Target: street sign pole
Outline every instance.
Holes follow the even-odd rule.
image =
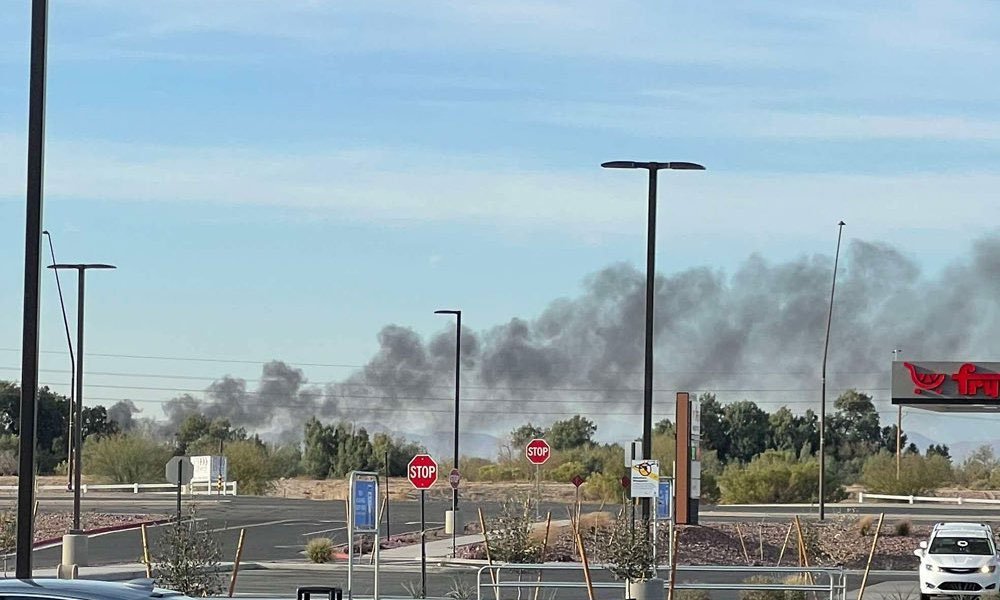
[[[536,463],[536,520],[541,520],[540,513],[541,491],[540,465]]]
[[[425,500],[426,490],[420,489],[420,510],[421,532],[421,598],[426,598],[426,582],[427,578],[426,563],[426,533],[425,510]]]
[[[182,516],[182,492],[183,470],[183,461],[177,461],[177,483],[176,494],[177,516],[177,524],[180,525]]]
[[[374,600],[379,600],[379,583],[380,573],[379,548],[380,544],[378,512],[379,490],[379,473],[370,472],[352,471],[349,479],[348,522],[348,599],[352,599],[353,589],[353,563],[355,535],[369,533],[374,534],[373,558],[374,566]]]

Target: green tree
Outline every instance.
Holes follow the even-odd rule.
[[[562,450],[587,446],[593,444],[592,437],[596,432],[597,428],[592,421],[580,415],[576,415],[568,419],[554,422],[548,432],[547,440],[555,450]]]
[[[995,455],[993,448],[988,445],[983,445],[974,450],[962,463],[956,473],[956,480],[963,485],[974,488],[986,487],[994,473],[1000,470],[1000,462]]]
[[[271,490],[278,475],[279,467],[265,445],[256,438],[254,439],[237,441],[226,444],[224,448],[224,454],[227,458],[229,479],[237,481],[241,493],[256,495],[263,495]]]
[[[723,410],[723,423],[729,442],[728,459],[746,463],[765,450],[769,426],[768,415],[753,402],[745,400],[726,405]]]
[[[515,448],[523,448],[533,439],[544,437],[545,431],[541,428],[534,426],[530,422],[513,430],[510,435],[511,443]]]
[[[303,459],[303,467],[306,473],[316,479],[325,479],[331,475],[338,448],[337,432],[333,427],[323,424],[313,416],[304,426],[304,443],[305,447]]]
[[[724,462],[728,461],[730,454],[730,446],[723,415],[723,408],[714,394],[704,393],[698,398],[701,405],[702,448],[706,450],[716,450],[719,458]]]
[[[160,483],[165,481],[165,467],[172,455],[171,449],[146,437],[131,435],[114,435],[90,441],[84,445],[83,458],[84,473],[94,475],[110,483],[122,484],[137,483]]]
[[[675,435],[675,426],[670,420],[665,418],[656,423],[653,428],[653,434],[663,434],[673,436]]]
[[[927,447],[926,454],[927,457],[935,456],[939,456],[951,461],[950,451],[947,445],[939,445],[933,444]]]
[[[401,438],[394,438],[384,433],[376,433],[372,438],[372,447],[373,459],[383,473],[387,469],[389,476],[401,477],[406,475],[407,466],[414,455],[424,452],[424,448],[416,444],[408,442]],[[388,464],[385,463],[388,456]]]
[[[869,492],[896,495],[924,495],[952,481],[952,469],[949,461],[939,454],[926,457],[915,454],[904,454],[900,460],[901,464],[900,475],[897,480],[896,458],[893,454],[883,451],[867,459],[864,464],[861,476],[861,482]]]
[[[818,460],[812,457],[802,462],[792,453],[769,450],[756,457],[746,465],[731,464],[726,467],[719,479],[722,503],[727,504],[758,503],[762,504],[812,502],[817,499],[819,473]],[[843,493],[835,483],[830,485],[829,500],[837,499]]]

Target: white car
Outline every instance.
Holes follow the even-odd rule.
[[[921,559],[919,573],[921,600],[928,600],[933,596],[978,595],[997,592],[1000,585],[1000,574],[997,567],[1000,562],[993,532],[989,526],[981,523],[939,523],[933,528],[929,541],[920,541],[920,549],[913,552]]]

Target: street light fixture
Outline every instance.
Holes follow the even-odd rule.
[[[67,489],[72,489],[73,483],[73,423],[75,388],[75,361],[72,341],[58,269],[53,269],[55,277],[65,330],[71,364],[68,416],[67,443]],[[47,237],[53,265],[57,262],[54,253],[54,247],[51,234],[48,230],[43,230],[43,235]]]
[[[82,423],[84,356],[83,338],[84,334],[84,315],[85,275],[87,270],[98,270],[115,269],[115,266],[100,263],[76,264],[57,263],[47,267],[57,271],[61,269],[76,270],[78,274],[77,342],[76,365],[76,394],[74,428],[74,478],[73,491],[74,495],[73,526],[71,533],[78,534],[82,532],[80,522],[81,483],[82,463]]]
[[[642,459],[650,459],[652,452],[652,397],[653,375],[653,331],[654,309],[655,259],[656,210],[657,206],[657,172],[662,169],[683,170],[705,170],[704,165],[688,162],[654,162],[612,161],[601,164],[602,168],[627,169],[646,169],[649,173],[648,196],[647,245],[646,282],[644,374],[643,403]],[[651,515],[649,497],[641,500],[643,520],[648,524]]]
[[[449,315],[456,315],[455,391],[454,430],[454,447],[453,468],[459,470],[459,413],[461,352],[461,310],[437,310],[434,314]],[[457,555],[457,540],[458,498],[458,489],[456,485],[453,489],[452,502],[452,524],[453,558]]]
[[[833,306],[841,243],[842,233],[845,222],[841,220],[838,224],[838,234],[827,322],[822,366],[821,385],[821,401],[819,425],[819,500],[819,520],[823,521],[825,517],[825,444],[826,420],[826,384],[827,362],[829,342],[832,319]]]

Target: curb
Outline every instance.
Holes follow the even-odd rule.
[[[136,522],[127,524],[102,527],[83,531],[82,535],[92,535],[119,531],[123,531],[140,528],[144,525],[149,526],[156,526],[173,521],[170,519],[159,519],[157,520]],[[41,547],[54,545],[62,542],[63,536],[38,540],[33,543],[32,548],[37,550]]]

